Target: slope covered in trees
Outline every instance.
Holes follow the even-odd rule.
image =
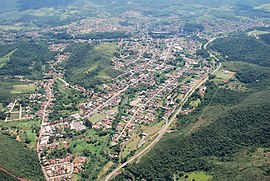
[[[50,60],[54,58],[54,55],[46,46],[38,44],[32,43],[19,43],[21,44],[1,45],[0,48],[0,58],[8,53],[13,50],[14,51],[9,58],[9,62],[8,60],[0,69],[0,75],[1,75],[8,76],[6,75],[13,76],[17,75],[20,76],[28,76],[35,79],[41,78],[43,70],[43,65],[44,65]]]
[[[263,34],[259,36],[260,39],[267,44],[270,45],[270,33],[266,34]]]
[[[2,168],[21,178],[27,178],[31,180],[37,181],[44,180],[40,164],[39,163],[37,153],[25,147],[23,143],[19,142],[16,141],[16,140],[4,135],[0,134],[0,164]]]
[[[99,49],[94,46],[87,43],[83,43],[81,44],[74,44],[67,47],[66,51],[71,53],[70,58],[64,63],[65,71],[66,69],[65,76],[68,81],[74,84],[78,84],[87,87],[94,87],[102,83],[109,77],[113,78],[118,76],[121,72],[117,71],[112,68],[112,62],[111,60],[113,52],[106,52],[106,49],[111,49],[110,46],[115,46],[109,44],[108,47],[102,47],[102,49]]]
[[[10,175],[7,174],[7,173],[0,171],[0,178],[4,180],[5,181],[17,181],[19,180],[15,178]]]
[[[52,0],[18,0],[20,6],[20,10],[35,9],[37,9],[47,7],[53,7],[63,5],[61,6],[66,5],[73,1],[74,0],[56,0],[58,1]]]
[[[191,135],[183,138],[173,137],[163,141],[149,154],[143,158],[139,164],[131,166],[128,169],[133,175],[139,179],[154,180],[173,180],[173,175],[182,171],[186,172],[197,171],[199,170],[209,172],[214,171],[215,164],[212,163],[212,159],[216,159],[225,164],[227,159],[231,159],[236,152],[247,147],[269,147],[270,145],[269,141],[270,135],[269,136],[270,127],[268,119],[270,115],[270,103],[265,103],[248,107],[244,107],[230,110],[227,114],[221,117],[207,127],[203,128]]]
[[[270,46],[267,44],[259,40],[254,37],[252,37],[245,35],[236,35],[232,36],[218,39],[211,44],[210,45],[210,49],[211,49],[220,53],[224,56],[226,60],[233,61],[243,61],[249,63],[258,64],[258,65],[270,67]]]

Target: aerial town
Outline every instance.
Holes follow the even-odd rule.
[[[54,59],[49,62],[46,71],[41,80],[30,80],[19,76],[21,82],[27,83],[33,89],[25,100],[15,99],[6,106],[7,113],[4,122],[8,122],[28,120],[38,120],[40,127],[36,133],[36,140],[32,146],[37,152],[43,173],[47,181],[73,180],[85,170],[92,163],[101,163],[97,179],[104,178],[108,172],[119,166],[124,167],[132,161],[134,155],[138,154],[137,158],[152,147],[166,132],[173,131],[173,121],[180,115],[187,115],[194,111],[198,106],[196,102],[187,106],[188,99],[194,94],[203,97],[208,88],[205,83],[222,67],[217,54],[207,50],[207,45],[217,38],[227,36],[229,33],[266,25],[262,19],[247,19],[240,21],[230,21],[215,24],[208,22],[203,23],[204,31],[193,33],[186,32],[183,28],[183,24],[178,16],[173,16],[168,19],[174,22],[172,24],[151,26],[151,20],[142,18],[138,20],[128,19],[135,16],[139,19],[142,15],[134,10],[123,14],[121,18],[130,20],[133,24],[125,27],[120,19],[92,18],[84,19],[76,23],[26,32],[23,39],[32,39],[37,41],[50,40],[49,50],[55,54]],[[113,55],[111,59],[112,68],[120,73],[115,78],[105,77],[104,83],[96,88],[90,88],[68,82],[65,75],[66,71],[64,67],[66,62],[73,54],[65,49],[71,45],[70,41],[93,44],[93,46],[114,47]],[[129,36],[121,38],[107,39],[96,39],[78,36],[82,34],[94,32],[123,32]],[[58,35],[64,33],[72,35],[71,40],[64,40],[54,41],[53,37],[48,38],[48,34]],[[0,40],[14,41],[17,35],[13,32],[4,32]],[[210,55],[206,57],[197,54],[198,50],[204,51]],[[109,168],[104,170],[104,165]],[[225,74],[231,74],[228,70]],[[97,169],[92,169],[94,173]]]

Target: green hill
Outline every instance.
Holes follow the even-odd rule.
[[[260,7],[269,2],[268,0],[247,0],[243,2],[236,0],[225,0],[227,1],[211,0],[206,1],[204,0],[142,0],[56,0],[2,0],[0,3],[0,25],[12,25],[16,31],[16,25],[20,26],[24,23],[31,26],[35,25],[39,27],[50,26],[54,26],[68,24],[90,16],[93,17],[98,17],[98,15],[106,13],[109,17],[116,16],[128,11],[139,11],[143,13],[143,15],[162,16],[176,13],[175,8],[179,9],[181,11],[191,11],[198,12],[199,17],[202,10],[221,19],[226,18],[235,18],[234,15],[240,16],[259,17],[270,17],[270,12],[269,12],[263,8],[255,8]],[[23,26],[23,28],[30,28],[27,26]],[[223,14],[220,13],[222,10]],[[229,9],[225,7],[230,7]]]
[[[237,60],[260,65],[270,67],[270,46],[260,39],[256,39],[255,37],[247,36],[248,35],[236,34],[238,35],[234,35],[227,37],[218,39],[209,46],[209,48],[220,53],[224,57],[226,57],[225,60],[233,61]]]
[[[36,181],[44,180],[44,178],[42,172],[41,167],[38,160],[37,154],[33,151],[26,148],[23,143],[19,142],[16,141],[16,140],[4,135],[0,134],[0,166],[4,169],[19,177]]]
[[[85,87],[95,87],[103,83],[111,78],[114,78],[121,74],[121,72],[112,68],[112,63],[111,59],[113,56],[113,54],[116,50],[116,45],[112,44],[104,45],[99,45],[93,46],[87,43],[81,44],[73,44],[66,48],[66,52],[70,52],[71,54],[68,60],[62,64],[65,66],[65,76],[70,83],[81,85]]]
[[[7,55],[12,51],[14,51],[10,54],[8,62],[7,60],[4,64],[3,63],[0,69],[0,75],[5,76],[9,76],[7,75],[13,76],[17,75],[18,76],[26,76],[30,78],[37,79],[42,78],[43,69],[44,67],[43,66],[48,63],[48,61],[53,59],[54,55],[46,46],[38,44],[32,43],[21,43],[19,44],[12,44],[0,45],[0,59],[1,61],[1,57],[5,57]]]
[[[17,181],[19,180],[11,176],[4,172],[0,171],[0,178],[4,180],[5,181]]]

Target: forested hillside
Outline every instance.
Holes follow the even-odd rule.
[[[226,163],[226,160],[231,160],[236,152],[248,147],[253,148],[270,146],[269,139],[270,125],[268,119],[270,115],[270,103],[263,103],[247,107],[243,107],[230,110],[207,127],[201,129],[193,134],[190,135],[183,138],[176,137],[172,137],[159,143],[157,147],[148,155],[142,158],[140,163],[136,165],[130,166],[127,170],[131,172],[137,179],[156,180],[173,180],[173,175],[182,172],[202,171],[211,172],[215,172],[215,163],[213,160]],[[222,172],[223,178],[215,178],[218,180],[222,180],[229,176]]]
[[[122,73],[117,70],[115,70],[111,67],[112,63],[111,59],[114,53],[115,45],[111,44],[107,46],[102,46],[99,49],[98,46],[95,46],[85,43],[82,44],[73,44],[67,47],[66,51],[71,53],[70,58],[65,62],[63,64],[65,68],[65,76],[70,83],[81,85],[85,87],[94,87],[102,83],[108,79],[106,78],[112,78],[116,77]]]
[[[53,7],[63,5],[61,6],[66,5],[73,1],[74,0],[56,0],[58,1],[52,0],[18,0],[18,2],[20,5],[20,10],[35,9],[37,9],[47,7]]]
[[[263,34],[259,36],[262,41],[269,45],[270,45],[270,33],[266,34]]]
[[[21,43],[19,44],[1,45],[0,47],[0,64],[2,60],[3,61],[2,57],[10,53],[7,61],[3,63],[0,69],[0,75],[4,75],[5,76],[9,75],[12,76],[16,75],[21,76],[28,76],[35,79],[42,78],[43,66],[48,63],[48,61],[54,58],[54,54],[46,47],[42,45],[33,43]]]
[[[16,76],[21,76],[27,79],[35,80],[43,78],[43,73],[45,73],[45,70],[48,65],[48,61],[54,59],[54,54],[46,46],[38,44],[32,43],[23,43],[19,44],[8,44],[0,45],[0,102],[3,106],[7,106],[12,100],[18,96],[18,95],[10,93],[14,85],[22,84]]]
[[[78,20],[87,15],[95,16],[95,14],[103,13],[105,12],[111,14],[111,16],[117,16],[127,11],[141,11],[145,15],[163,16],[167,14],[176,13],[172,9],[177,8],[180,10],[196,11],[200,12],[203,8],[208,13],[220,18],[236,18],[235,15],[239,16],[258,17],[270,17],[270,12],[267,11],[258,7],[265,3],[269,3],[269,0],[248,0],[244,1],[232,0],[221,1],[217,0],[207,0],[209,1],[201,0],[198,1],[194,0],[126,0],[49,0],[1,0],[0,5],[0,24],[9,25],[17,24],[22,22],[28,24],[34,23],[34,24],[42,27],[47,26],[53,26],[67,24]],[[232,9],[222,8],[230,5]],[[70,11],[74,11],[70,15]],[[223,14],[219,13],[223,10]],[[198,6],[194,6],[195,3]],[[16,17],[14,14],[16,12]]]
[[[218,39],[211,45],[210,44],[210,49],[211,49],[222,54],[225,59],[231,61],[242,61],[250,63],[258,64],[258,65],[270,67],[270,59],[269,61],[270,53],[270,46],[259,39],[245,35],[238,35],[240,34]]]
[[[0,167],[4,169],[21,178],[28,179],[35,181],[39,181],[44,180],[44,178],[42,172],[41,167],[38,160],[37,153],[25,147],[23,143],[19,142],[16,141],[16,140],[4,135],[0,134]]]
[[[0,178],[6,181],[17,181],[19,180],[11,176],[4,172],[0,171]]]

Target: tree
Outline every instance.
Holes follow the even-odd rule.
[[[92,123],[91,121],[87,120],[85,120],[85,126],[91,129],[93,124]]]

